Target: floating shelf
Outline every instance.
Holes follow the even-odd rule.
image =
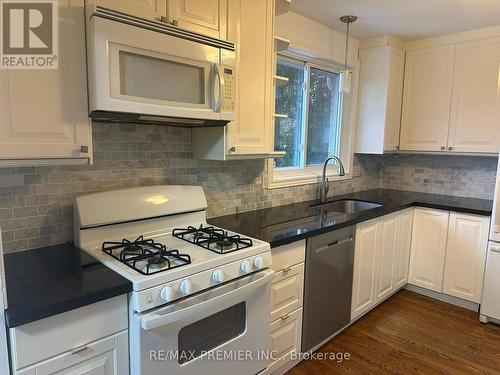
[[[291,41],[287,39],[282,37],[276,36],[274,36],[274,51],[277,52],[284,51],[288,49],[290,42]]]
[[[277,113],[273,114],[273,117],[276,118],[280,118],[284,119],[288,118],[288,115],[286,114],[275,114]]]
[[[290,0],[276,0],[275,5],[275,14],[276,16],[279,15],[286,13],[290,11],[290,9],[292,1]]]
[[[273,75],[274,82],[276,86],[282,86],[286,85],[289,81],[289,79],[290,78],[277,75]]]

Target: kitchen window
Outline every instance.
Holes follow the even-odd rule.
[[[348,172],[350,161],[350,142],[345,142],[350,136],[350,131],[344,132],[343,125],[346,121],[344,114],[346,107],[344,102],[346,98],[339,91],[340,67],[312,62],[280,55],[277,64],[276,75],[288,78],[288,83],[276,87],[275,100],[275,110],[277,114],[287,115],[287,118],[276,117],[274,140],[276,151],[285,151],[286,155],[281,158],[276,158],[270,168],[271,182],[269,187],[277,187],[317,182],[321,171],[321,165],[328,156],[333,155],[341,157]],[[335,176],[337,172],[337,167],[329,167],[329,176]]]

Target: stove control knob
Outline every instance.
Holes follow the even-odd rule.
[[[186,295],[191,293],[192,291],[192,284],[190,280],[188,279],[184,279],[186,280],[182,280],[179,286],[179,288],[180,292]]]
[[[249,261],[247,260],[245,260],[241,263],[240,268],[243,273],[247,273],[251,272],[251,265]]]
[[[212,273],[212,281],[215,283],[222,283],[224,280],[224,274],[222,270],[218,269]]]
[[[160,295],[161,299],[167,302],[173,300],[174,296],[174,291],[172,287],[170,286],[165,286],[161,291]]]
[[[261,256],[257,256],[254,260],[254,262],[253,262],[256,269],[260,269],[264,267],[264,262],[262,257]]]

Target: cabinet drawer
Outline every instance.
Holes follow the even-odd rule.
[[[272,337],[271,350],[274,352],[277,359],[268,367],[268,373],[271,373],[286,363],[290,358],[290,354],[294,351],[299,352],[301,343],[302,321],[302,307],[285,316],[271,323],[271,339]]]
[[[291,266],[301,263],[305,261],[305,240],[301,240],[296,242],[275,248],[272,249],[272,266],[273,270],[278,271]]]
[[[277,272],[273,281],[271,288],[271,293],[272,297],[271,304],[271,322],[294,310],[302,306],[303,302],[304,269],[304,264],[302,263],[287,269]]]
[[[79,349],[72,352],[68,352],[40,363],[25,371],[19,372],[18,374],[52,375],[64,370],[72,374],[95,374],[124,375],[128,374],[128,331],[124,331],[118,334],[89,344]]]
[[[10,329],[11,350],[13,368],[17,370],[42,361],[48,358],[82,347],[100,339],[117,333],[126,330],[128,326],[127,295],[122,295],[87,306],[21,326]]]

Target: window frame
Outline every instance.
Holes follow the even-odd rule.
[[[329,167],[327,171],[327,175],[330,181],[352,179],[353,148],[355,112],[357,92],[357,70],[353,69],[350,94],[341,93],[339,100],[340,111],[339,150],[339,155],[345,167],[345,176],[338,176],[338,169],[335,167]],[[307,139],[305,135],[303,140],[304,166],[300,168],[293,167],[275,168],[275,163],[274,159],[270,159],[267,164],[267,187],[269,189],[303,185],[316,183],[320,182],[322,171],[322,165],[307,166]],[[306,87],[304,88],[305,92],[302,99],[305,106],[302,114],[303,128],[303,132],[307,135],[307,129],[309,110],[309,101],[310,69],[313,68],[339,74],[342,69],[341,65],[331,61],[326,61],[308,56],[310,55],[289,51],[279,53],[278,58],[298,63],[302,63],[305,67],[304,74]],[[274,138],[274,127],[273,134],[272,144],[275,145]],[[276,88],[273,94],[273,100],[275,100]]]

